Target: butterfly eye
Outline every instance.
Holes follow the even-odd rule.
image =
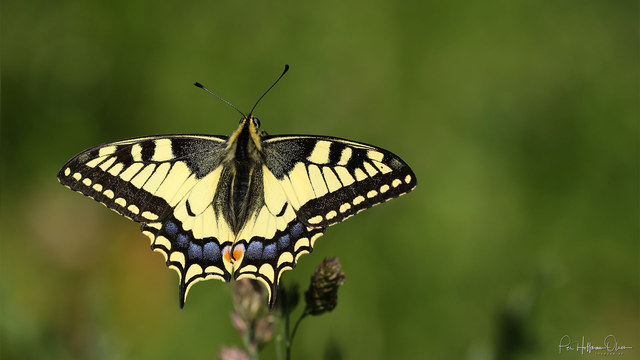
[[[253,117],[252,119],[253,119],[254,124],[256,128],[260,128],[260,122],[258,118]]]

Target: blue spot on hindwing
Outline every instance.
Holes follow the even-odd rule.
[[[207,260],[215,262],[219,261],[221,256],[219,245],[212,241],[212,242],[205,243],[203,253],[205,260]]]
[[[283,249],[289,246],[290,242],[290,236],[287,234],[284,235],[278,239],[278,244],[277,246],[279,250]]]
[[[179,234],[177,237],[177,242],[178,246],[182,248],[186,248],[189,242],[189,238],[187,235],[183,234]]]
[[[177,225],[173,222],[171,221],[167,221],[169,222],[165,223],[165,231],[172,237],[173,237],[177,234],[178,230],[178,229]]]
[[[202,246],[192,243],[189,246],[188,255],[189,259],[202,259],[203,255],[203,250]]]
[[[263,246],[262,242],[257,240],[252,240],[249,244],[245,253],[245,257],[250,260],[255,260],[260,259],[262,254]]]
[[[273,243],[269,245],[268,244],[265,248],[264,246],[263,259],[273,259],[276,257],[277,253],[276,249],[276,245],[277,244]]]
[[[304,230],[304,227],[302,223],[301,222],[297,222],[291,229],[291,233],[295,239],[301,236]]]

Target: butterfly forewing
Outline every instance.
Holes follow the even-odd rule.
[[[335,224],[365,209],[411,191],[416,185],[416,178],[409,166],[401,158],[386,150],[365,144],[337,138],[313,136],[283,136],[268,138],[264,143],[265,159],[267,165],[273,172],[295,207],[298,219],[310,226],[322,228]]]
[[[187,192],[205,175],[213,170],[221,161],[220,156],[226,137],[178,135],[174,136],[158,136],[137,138],[104,144],[87,150],[72,158],[58,173],[58,179],[64,185],[87,196],[91,197],[113,210],[138,222],[144,223],[157,220],[176,205]]]

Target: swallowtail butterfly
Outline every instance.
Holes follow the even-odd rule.
[[[302,135],[270,136],[260,130],[260,121],[250,113],[241,119],[238,127],[230,136],[206,135],[165,135],[140,137],[103,144],[81,152],[64,165],[57,176],[63,185],[92,198],[118,213],[142,225],[142,232],[151,239],[151,248],[163,254],[168,267],[176,270],[179,276],[180,307],[183,307],[189,290],[196,282],[213,278],[228,282],[232,277],[257,279],[267,287],[270,307],[274,305],[279,281],[283,272],[294,268],[301,255],[311,252],[317,239],[324,233],[325,229],[375,205],[409,192],[417,185],[416,177],[410,167],[396,155],[379,147],[334,137]]]

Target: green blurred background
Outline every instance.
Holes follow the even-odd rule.
[[[93,145],[128,137],[165,133],[230,134],[240,117],[232,108],[191,85],[198,80],[246,112],[287,63],[293,68],[255,110],[269,134],[305,133],[339,136],[388,148],[404,158],[413,168],[420,182],[414,193],[368,211],[328,230],[311,255],[303,256],[296,270],[284,274],[283,283],[306,286],[314,267],[326,256],[339,256],[347,276],[336,311],[302,322],[293,352],[297,359],[323,359],[339,353],[344,359],[440,358],[463,359],[573,359],[576,353],[557,353],[563,334],[600,344],[612,333],[622,345],[633,346],[622,357],[637,358],[640,347],[638,30],[638,1],[384,1],[93,1],[2,1],[2,52],[0,353],[3,359],[215,359],[222,346],[242,344],[230,322],[231,286],[212,280],[194,286],[184,310],[179,310],[177,277],[150,248],[138,225],[59,185],[55,174],[70,157]],[[273,346],[263,352],[263,359],[275,359]]]

